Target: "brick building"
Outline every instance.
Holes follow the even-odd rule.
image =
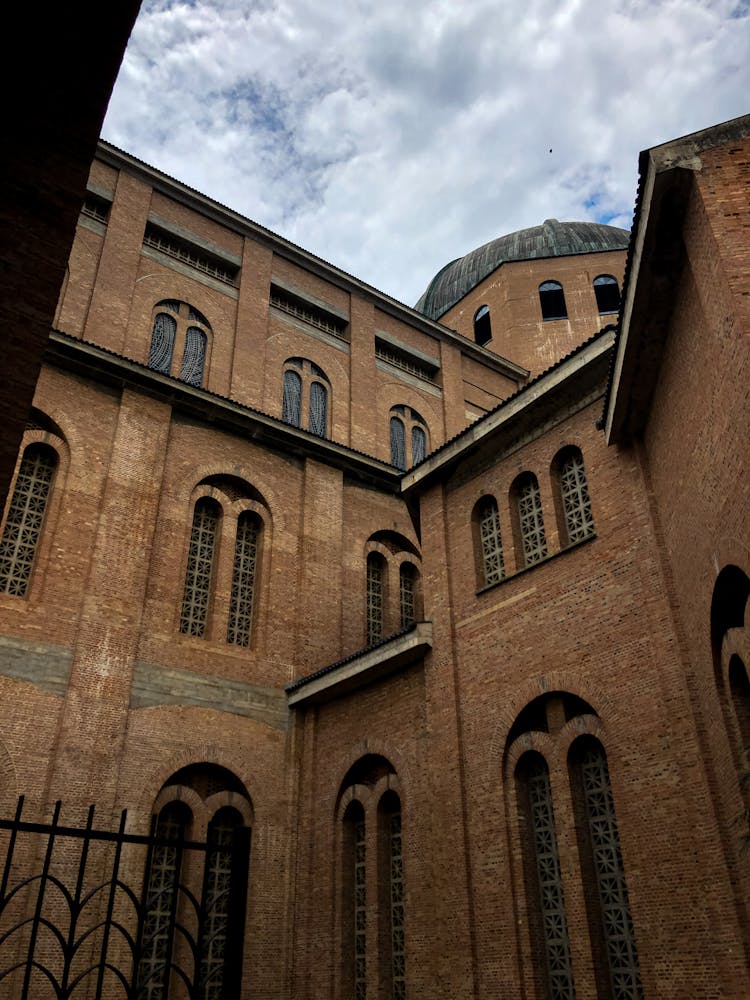
[[[3,521],[0,561],[1,806],[7,816],[21,793],[39,818],[60,798],[67,822],[82,824],[91,801],[107,817],[127,808],[129,831],[145,834],[155,814],[161,843],[139,874],[150,901],[134,978],[143,999],[182,995],[164,963],[185,948],[172,937],[178,877],[205,896],[195,962],[202,995],[268,998],[748,997],[750,853],[742,851],[744,747],[750,744],[750,644],[744,620],[750,591],[749,505],[745,466],[748,409],[750,116],[642,153],[633,232],[557,220],[497,239],[441,270],[413,310],[117,149],[99,146]],[[240,943],[217,890],[226,879],[245,914]],[[209,843],[205,860],[180,861],[180,837]],[[223,848],[231,837],[245,844],[246,872],[233,869]]]

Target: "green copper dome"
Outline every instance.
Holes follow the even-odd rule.
[[[524,229],[498,238],[451,262],[438,272],[414,308],[432,319],[437,319],[501,264],[507,262],[564,256],[628,248],[629,231],[600,223],[584,222],[560,222],[555,219],[549,219],[539,226]]]

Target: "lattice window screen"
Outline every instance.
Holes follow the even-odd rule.
[[[406,470],[406,453],[405,430],[403,422],[398,417],[390,417],[390,442],[391,464],[402,470]]]
[[[518,495],[518,509],[519,523],[522,542],[524,565],[531,565],[544,558],[547,553],[546,539],[544,527],[540,492],[537,480],[532,476],[528,476],[520,487]]]
[[[425,431],[421,427],[413,426],[411,438],[412,448],[412,465],[416,465],[425,459],[427,451],[427,440]]]
[[[400,568],[400,607],[401,627],[403,628],[411,624],[416,620],[415,607],[416,575],[416,571],[414,567],[407,563],[403,563]]]
[[[480,537],[485,584],[490,585],[498,582],[503,579],[505,574],[502,544],[497,503],[492,497],[487,497],[481,502],[478,513]]]
[[[40,538],[56,463],[56,453],[48,446],[31,444],[24,450],[0,543],[0,592],[22,597],[26,595]]]
[[[166,374],[170,373],[177,323],[175,319],[165,313],[159,313],[155,317],[148,360],[148,367],[155,370]],[[171,303],[160,303],[169,307]]]
[[[258,551],[258,527],[256,517],[249,513],[242,513],[238,519],[227,636],[227,643],[243,646],[249,646],[251,640],[253,603]]]
[[[219,509],[216,503],[206,498],[196,502],[191,534],[180,627],[180,631],[186,634],[203,637],[206,627],[210,598],[214,551],[219,521]]]
[[[383,563],[380,557],[375,555],[369,555],[367,562],[367,644],[371,645],[382,637],[383,623]]]
[[[366,867],[365,824],[363,820],[354,823],[354,876],[353,880],[354,896],[354,996],[355,1000],[366,1000],[367,991],[366,972]]]
[[[397,811],[390,815],[390,899],[391,921],[391,949],[393,1000],[405,1000],[406,996],[404,921],[404,877],[402,843],[401,811]]]
[[[309,430],[314,434],[323,438],[327,437],[327,409],[328,395],[327,390],[324,385],[318,382],[311,382],[310,389]]]
[[[301,409],[302,379],[296,372],[288,370],[284,372],[283,383],[282,420],[297,427],[301,426]]]
[[[580,765],[594,871],[596,875],[604,935],[606,946],[613,1000],[641,1000],[643,995],[635,941],[607,763],[603,750],[599,747],[592,747],[585,752]]]
[[[168,988],[169,971],[172,949],[172,931],[176,906],[182,856],[181,843],[185,838],[186,824],[185,813],[181,807],[169,804],[162,810],[157,824],[156,833],[158,837],[175,841],[174,845],[162,845],[154,848],[148,874],[147,905],[142,937],[142,951],[138,972],[137,1000],[162,1000]]]
[[[208,829],[209,848],[206,859],[203,903],[205,910],[205,918],[200,945],[200,979],[199,994],[202,1000],[222,1000],[228,926],[229,907],[232,878],[232,847],[235,831],[240,824],[240,817],[232,810],[222,810],[210,823]]]
[[[594,533],[594,525],[583,460],[581,453],[572,453],[562,465],[560,473],[560,487],[569,544],[585,539]]]
[[[535,864],[539,889],[540,906],[545,948],[550,1000],[574,1000],[575,994],[570,953],[570,949],[556,834],[549,772],[546,764],[541,758],[535,758],[527,773],[527,781],[534,849]]]
[[[188,327],[186,334],[186,340],[179,378],[188,384],[198,387],[202,386],[205,362],[207,339],[205,333],[197,327]]]

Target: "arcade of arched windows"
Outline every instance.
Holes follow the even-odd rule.
[[[192,386],[200,387],[204,385],[212,330],[206,317],[190,304],[176,300],[166,299],[158,302],[153,309],[151,338],[147,363],[149,368],[167,375],[171,375]]]
[[[607,1000],[641,1000],[643,993],[615,806],[601,724],[593,708],[577,696],[557,691],[537,697],[518,716],[508,736],[505,759],[507,811],[517,849],[513,852],[516,883],[523,890],[515,894],[519,932],[529,937],[520,947],[534,955],[531,993],[547,1000],[574,1000],[577,988]],[[591,954],[595,983],[582,984],[589,974],[585,967],[576,969],[576,955]],[[559,851],[559,843],[577,843],[578,854]],[[586,923],[569,919],[573,913],[586,912]]]
[[[495,493],[485,493],[475,503],[471,517],[478,590],[491,587],[511,575],[546,559],[550,553],[539,481],[532,471],[525,471],[514,479],[508,491],[507,502],[502,513]],[[561,550],[593,537],[595,532],[591,503],[582,453],[576,446],[566,446],[555,455],[550,468],[551,489]],[[504,545],[502,522],[506,525]]]
[[[365,644],[369,646],[419,620],[423,614],[421,581],[421,560],[416,549],[406,538],[393,531],[380,531],[371,536],[365,547]]]
[[[388,760],[371,753],[355,763],[342,783],[336,816],[337,890],[336,922],[341,958],[338,968],[337,997],[364,1000],[369,996],[382,996],[402,1000],[406,998],[406,930],[407,924],[404,858],[404,830],[402,814],[402,791],[398,776]]]

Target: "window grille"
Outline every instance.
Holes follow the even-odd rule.
[[[406,455],[405,428],[403,422],[397,417],[390,417],[390,440],[391,464],[397,468],[402,470],[406,470]]]
[[[178,903],[177,894],[182,858],[182,842],[185,837],[187,821],[184,807],[174,802],[164,807],[160,814],[156,829],[157,837],[175,842],[168,845],[158,845],[154,847],[148,876],[147,907],[142,936],[142,951],[139,967],[137,999],[142,1000],[162,1000],[168,988],[169,974],[173,941],[174,916]]]
[[[574,1000],[575,996],[567,923],[565,909],[549,773],[546,763],[539,757],[534,757],[526,773],[532,835],[548,976],[550,1000]]]
[[[539,286],[539,295],[542,314],[542,318],[546,320],[563,319],[567,318],[567,310],[563,287],[558,281],[546,281]]]
[[[206,628],[211,589],[214,550],[219,520],[219,508],[215,502],[205,498],[198,501],[195,506],[190,542],[180,627],[181,632],[189,635],[203,636]]]
[[[392,989],[393,1000],[405,1000],[406,996],[404,918],[404,878],[402,844],[401,811],[390,814],[390,901],[391,935]]]
[[[227,636],[228,643],[247,647],[251,642],[253,601],[258,550],[258,529],[256,517],[250,513],[243,513],[238,519]]]
[[[610,275],[601,275],[594,279],[593,285],[599,313],[602,314],[618,312],[620,307],[620,296],[618,284],[615,278]]]
[[[366,972],[366,869],[365,821],[361,820],[354,823],[354,905],[353,909],[354,923],[354,1000],[366,1000],[367,991]]]
[[[40,538],[57,460],[55,452],[45,445],[32,444],[25,449],[20,465],[0,543],[0,592],[21,597],[26,596]]]
[[[107,223],[109,212],[112,204],[106,200],[88,192],[86,196],[81,210],[82,214],[105,224]]]
[[[425,432],[421,427],[412,426],[412,465],[416,465],[424,460],[426,456],[427,446],[427,441]]]
[[[583,790],[593,865],[596,876],[602,924],[606,946],[613,1000],[639,1000],[643,997],[635,940],[622,861],[619,837],[606,758],[601,747],[593,746],[586,750],[580,763]]]
[[[294,297],[278,288],[272,287],[270,297],[271,305],[290,315],[340,339],[346,340],[347,321]]]
[[[235,285],[239,268],[207,253],[195,246],[148,223],[144,235],[143,244],[184,263],[226,284]]]
[[[170,374],[173,349],[177,325],[176,320],[165,313],[158,313],[155,317],[148,360],[148,367],[165,374]],[[171,308],[166,302],[159,305],[166,305]]]
[[[504,578],[505,573],[502,544],[500,530],[498,506],[493,497],[487,497],[480,503],[478,515],[484,577],[485,586],[497,583]]]
[[[403,628],[411,624],[416,620],[415,607],[416,575],[416,571],[414,567],[407,563],[403,563],[400,568],[400,601],[401,627]]]
[[[318,382],[312,382],[310,386],[309,429],[313,434],[323,438],[327,437],[327,406],[328,394],[325,386]]]
[[[370,555],[367,561],[367,646],[381,640],[383,627],[383,562],[380,556]]]
[[[564,462],[560,471],[560,486],[568,541],[569,545],[593,535],[594,525],[583,460],[581,453],[577,452],[570,455]]]
[[[302,379],[296,372],[288,370],[284,372],[283,383],[282,420],[297,427],[301,426],[301,409]]]
[[[543,559],[547,553],[546,539],[543,520],[540,491],[536,477],[528,476],[519,488],[517,501],[520,532],[522,543],[524,565],[529,566]]]
[[[188,327],[186,334],[186,342],[179,376],[181,380],[191,385],[198,387],[202,386],[205,360],[207,339],[205,333],[197,327]]]
[[[393,349],[382,345],[381,341],[376,341],[375,353],[377,358],[386,362],[408,373],[427,381],[434,382],[434,370],[431,368],[408,355],[400,353]]]
[[[222,1000],[228,931],[229,908],[232,883],[232,849],[235,832],[241,821],[234,809],[221,809],[208,825],[208,850],[205,865],[203,904],[206,910],[200,945],[200,983],[199,994],[202,1000]]]

